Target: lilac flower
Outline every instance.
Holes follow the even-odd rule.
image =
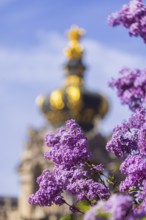
[[[76,179],[76,181],[71,183],[67,185],[67,191],[71,193],[71,194],[78,195],[82,194],[86,199],[90,201],[102,199],[106,199],[109,198],[110,195],[108,190],[106,189],[108,188],[101,183],[96,182],[91,179]],[[79,196],[78,199],[79,201]]]
[[[132,151],[137,149],[137,130],[130,126],[130,120],[118,126],[114,129],[113,134],[111,140],[108,141],[106,147],[107,151],[114,153],[117,157],[123,157],[128,154]]]
[[[135,189],[134,186],[137,185],[138,185],[138,180],[139,182],[138,177],[137,175],[128,175],[125,179],[125,180],[121,182],[119,188],[120,192],[126,192],[127,190],[127,193],[129,189]]]
[[[145,107],[141,107],[141,108],[135,111],[129,119],[129,127],[130,125],[129,129],[133,129],[131,128],[135,129],[140,130],[143,125],[145,124],[146,120],[146,109]]]
[[[145,185],[146,181],[146,159],[145,155],[142,155],[138,153],[134,153],[133,155],[129,155],[122,164],[120,168],[120,169],[126,176],[125,180],[120,183],[120,191],[122,192],[126,191],[131,193],[134,197],[136,202],[138,202],[139,206],[134,208],[135,213],[143,215],[146,215],[146,207],[145,209],[143,208],[146,203],[146,189]]]
[[[140,108],[142,104],[145,104],[146,100],[146,69],[142,70],[138,69],[132,70],[128,68],[124,68],[118,73],[120,73],[120,77],[117,79],[113,79],[109,84],[112,88],[116,88],[117,90],[117,94],[120,99],[122,104],[127,104],[131,110],[135,111],[135,109]]]
[[[77,123],[73,119],[66,122],[66,127],[58,129],[54,134],[47,135],[45,139],[50,151],[45,153],[45,158],[51,160],[54,164],[52,172],[48,171],[44,171],[42,175],[38,178],[37,182],[40,188],[36,193],[30,196],[29,200],[30,204],[46,206],[51,206],[53,203],[61,205],[66,202],[65,201],[62,196],[63,191],[77,196],[77,200],[86,199],[92,203],[93,200],[106,199],[110,196],[109,190],[107,186],[101,178],[98,178],[102,172],[103,168],[102,164],[96,165],[94,169],[88,160],[90,155],[87,149],[88,142],[86,137]],[[96,181],[94,174],[96,169]],[[93,172],[92,174],[91,169]]]
[[[54,169],[54,174],[56,178],[57,182],[57,184],[59,184],[62,188],[62,189],[66,190],[68,189],[69,191],[69,186],[76,183],[77,180],[87,179],[89,176],[88,172],[84,170],[82,170],[82,167],[78,167],[74,166],[69,169],[64,169],[64,166],[55,166]],[[72,194],[76,194],[74,188],[74,191],[72,191]]]
[[[98,202],[97,205],[92,208],[85,214],[84,219],[85,220],[123,220],[135,220],[134,215],[132,211],[132,199],[131,197],[127,195],[117,194],[113,194],[109,199],[109,200],[103,202],[103,201]]]
[[[129,4],[127,5],[123,5],[122,9],[118,12],[112,14],[108,17],[108,21],[109,25],[113,26],[122,25],[126,28],[130,30],[129,31],[130,36],[141,36],[146,44],[146,8],[142,0],[130,0]]]
[[[145,122],[141,128],[140,128],[139,132],[138,141],[138,145],[140,153],[146,156],[146,124]]]
[[[133,153],[135,154],[130,155],[125,159],[120,168],[121,171],[127,176],[125,180],[121,182],[120,187],[120,189],[122,192],[127,191],[133,188],[138,189],[140,188],[143,189],[143,183],[146,179],[146,158],[145,156],[138,153]]]
[[[51,148],[50,151],[45,153],[45,158],[50,160],[54,162],[57,165],[64,165],[64,167],[70,167],[74,165],[75,164],[77,165],[84,162],[86,160],[88,160],[90,155],[87,149],[88,143],[87,139],[85,135],[82,131],[78,124],[73,120],[69,120],[66,124],[66,129],[62,129],[62,128],[57,130],[54,135],[52,134],[48,134],[45,139],[47,146]]]
[[[138,210],[134,212],[138,215],[145,215],[144,208],[143,208],[146,203],[146,195],[145,197],[139,196],[137,195],[142,195],[146,189],[145,185],[144,185],[146,181],[146,144],[145,140],[146,136],[145,137],[146,131],[146,108],[142,108],[135,111],[129,119],[121,125],[114,129],[114,132],[110,141],[108,142],[106,147],[108,151],[112,152],[113,153],[117,156],[123,157],[124,159],[120,167],[120,171],[125,175],[125,179],[120,183],[119,190],[122,192],[126,192],[130,193],[133,197],[133,199],[140,205],[136,206],[135,206],[134,210]]]
[[[58,183],[61,187],[64,190],[72,194],[77,196],[78,200],[78,201],[86,198],[88,200],[92,201],[94,200],[105,199],[109,198],[110,195],[108,187],[102,182],[98,180],[98,182],[92,179],[92,173],[81,169],[84,168],[84,169],[86,168],[82,165],[81,167],[77,167],[75,166],[69,169],[64,169],[64,167],[60,166],[54,167],[55,175],[56,179]]]
[[[141,154],[141,155],[145,155],[145,132],[146,118],[146,108],[142,108],[135,111],[132,115],[128,120],[119,125],[113,130],[113,134],[111,138],[108,142],[106,146],[107,151],[114,153],[117,157],[124,157],[130,154],[133,155],[134,155],[134,151],[136,154],[137,152]]]
[[[47,206],[51,206],[53,203],[58,205],[62,205],[64,202],[64,201],[61,195],[62,191],[62,190],[57,183],[56,179],[50,171],[46,169],[47,170],[44,170],[41,176],[37,178],[37,183],[38,183],[40,188],[39,189],[36,193],[31,195],[29,198],[29,203],[34,205]]]
[[[45,153],[45,158],[52,160],[54,164],[54,168],[55,176],[58,181],[58,183],[62,185],[62,189],[67,191],[73,194],[78,196],[78,201],[82,196],[82,198],[86,196],[88,200],[92,200],[101,198],[104,199],[108,198],[110,194],[107,186],[103,185],[103,183],[93,181],[92,176],[89,172],[85,171],[86,167],[85,163],[86,164],[88,160],[90,155],[87,149],[88,143],[87,139],[85,135],[82,131],[78,124],[73,120],[69,120],[66,124],[66,128],[57,130],[54,135],[47,135],[45,140],[47,145],[51,148],[49,152]],[[101,164],[96,166],[97,173],[103,171],[103,165]]]
[[[125,174],[138,174],[144,177],[146,177],[146,157],[138,153],[133,153],[135,154],[130,155],[125,159],[120,168],[121,171]]]

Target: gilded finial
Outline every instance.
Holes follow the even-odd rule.
[[[84,29],[80,28],[79,27],[74,25],[75,26],[72,26],[68,32],[68,36],[71,41],[79,41],[82,36],[83,36],[85,32]]]
[[[70,46],[66,49],[65,50],[65,55],[70,59],[74,59],[81,58],[83,54],[83,49],[79,42],[81,37],[83,36],[85,31],[77,26],[72,26],[68,32],[68,36],[70,40],[69,45]]]

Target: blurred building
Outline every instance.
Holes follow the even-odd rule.
[[[64,51],[67,58],[67,61],[64,67],[65,73],[65,78],[62,87],[52,92],[46,96],[39,96],[37,99],[37,103],[46,118],[48,122],[48,126],[41,127],[40,129],[35,129],[33,128],[29,129],[28,135],[18,170],[20,177],[20,183],[21,189],[19,198],[0,198],[0,220],[57,220],[68,212],[68,207],[64,206],[59,207],[55,206],[42,208],[37,206],[32,206],[28,204],[28,196],[36,191],[38,187],[36,183],[36,179],[45,167],[49,167],[51,170],[52,164],[46,161],[43,156],[46,146],[44,146],[44,136],[47,132],[51,131],[64,124],[66,120],[73,118],[78,122],[89,138],[89,147],[93,154],[91,160],[96,163],[102,162],[107,166],[112,166],[111,159],[105,150],[105,146],[107,139],[106,137],[102,136],[98,129],[98,124],[108,111],[108,102],[106,98],[99,93],[93,92],[88,90],[85,85],[84,78],[86,68],[83,61],[84,50],[80,44],[80,39],[83,35],[83,30],[77,27],[73,27],[68,31],[69,43],[68,48]],[[72,203],[72,198],[66,195],[67,199]]]

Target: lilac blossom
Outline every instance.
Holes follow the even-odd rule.
[[[135,152],[135,153],[128,156],[123,162],[120,168],[120,169],[126,176],[125,180],[122,181],[119,188],[121,192],[128,192],[133,196],[135,200],[139,205],[140,206],[135,207],[136,213],[139,214],[146,215],[146,207],[144,210],[144,205],[146,205],[146,186],[145,188],[146,182],[146,156]]]
[[[130,196],[121,194],[114,194],[106,201],[100,201],[92,208],[85,214],[84,219],[85,220],[123,220],[134,220],[136,219],[132,210],[132,206],[133,204],[132,199]]]
[[[89,201],[97,200],[101,199],[105,199],[109,198],[109,193],[106,186],[101,183],[97,182],[94,181],[94,180],[87,178],[89,179],[76,179],[76,181],[72,182],[71,180],[70,184],[67,185],[67,191],[70,192],[75,195],[81,195]],[[78,199],[79,201],[79,196]]]
[[[122,104],[127,104],[131,110],[136,111],[134,110],[141,107],[141,105],[145,104],[146,100],[146,69],[143,70],[137,69],[132,70],[128,68],[124,68],[118,73],[120,73],[120,77],[117,79],[113,79],[109,84],[112,88],[116,88],[117,90],[117,94],[120,99]]]
[[[58,183],[61,187],[64,190],[74,195],[77,195],[78,199],[78,200],[82,200],[81,197],[88,200],[93,201],[91,200],[107,199],[110,195],[107,186],[102,183],[94,181],[91,176],[91,173],[81,169],[82,168],[78,167],[75,166],[70,169],[67,170],[67,169],[64,170],[62,166],[60,166],[54,168],[55,173],[54,173]]]
[[[140,153],[146,156],[146,123],[144,123],[142,127],[141,127],[139,131],[138,144],[139,149]]]
[[[137,149],[137,145],[136,147],[137,141],[137,131],[136,129],[130,130],[130,123],[128,122],[124,122],[123,124],[118,126],[114,129],[112,137],[107,143],[106,147],[107,151],[114,153],[117,157],[123,157],[132,151]]]
[[[62,191],[61,187],[58,185],[56,180],[54,176],[49,170],[45,169],[40,177],[37,178],[37,182],[40,188],[39,189],[36,193],[31,195],[29,198],[29,203],[34,205],[47,206],[51,206],[53,203],[58,205],[62,205],[64,202],[64,201],[61,195]]]
[[[111,14],[108,18],[108,24],[112,26],[122,25],[126,28],[129,29],[129,35],[132,36],[136,36],[134,37],[140,36],[144,41],[146,44],[146,8],[142,0],[130,0],[129,4],[127,4],[123,5],[121,10],[117,12]]]
[[[144,197],[139,199],[137,195],[143,195],[146,188],[144,185],[146,181],[146,134],[146,110],[143,106],[143,108],[139,109],[136,110],[129,119],[119,126],[117,126],[114,130],[111,140],[108,142],[106,147],[108,151],[113,153],[117,156],[119,157],[123,157],[123,161],[120,167],[120,171],[125,175],[125,179],[120,183],[119,190],[122,192],[127,192],[131,194],[136,202],[138,202],[139,206],[139,208],[135,207],[135,210],[139,210],[136,212],[144,214],[144,210],[142,212],[144,205],[141,204],[146,204],[146,200]]]
[[[138,153],[133,153],[135,154],[130,155],[125,159],[121,165],[120,170],[127,176],[125,180],[121,182],[120,187],[120,191],[127,191],[131,189],[134,189],[143,188],[143,183],[146,179],[146,158],[145,156]]]
[[[143,178],[145,178],[146,176],[146,159],[145,155],[142,155],[138,153],[140,152],[136,153],[130,155],[126,158],[122,164],[120,169],[123,173],[127,175],[127,174],[131,174],[135,175],[138,174]]]
[[[66,124],[66,129],[62,128],[58,129],[54,134],[48,134],[45,139],[45,141],[47,145],[50,149],[51,150],[45,153],[45,158],[50,160],[55,163],[54,164],[58,165],[62,165],[65,167],[71,167],[75,164],[78,165],[86,160],[88,160],[90,155],[87,149],[88,143],[88,141],[85,135],[82,131],[78,124],[73,120],[69,120]]]
[[[108,199],[110,195],[108,185],[100,178],[99,178],[104,168],[102,164],[92,166],[88,160],[90,155],[87,149],[88,142],[86,137],[77,123],[73,119],[66,122],[66,127],[58,129],[54,134],[50,134],[46,136],[45,140],[48,147],[49,147],[49,151],[44,154],[45,158],[51,160],[54,165],[52,172],[48,171],[44,171],[42,175],[36,180],[39,185],[39,190],[34,194],[30,196],[29,200],[30,204],[46,206],[50,206],[54,203],[60,205],[66,202],[65,201],[62,196],[63,191],[77,196],[78,201],[85,199],[92,203],[93,200],[97,202],[100,199]],[[70,208],[75,210],[71,205]]]
[[[139,151],[142,152],[144,147],[143,148],[144,136],[142,136],[142,132],[144,129],[145,124],[146,120],[146,109],[144,108],[142,108],[135,111],[130,118],[114,128],[113,133],[111,138],[107,143],[106,147],[107,151],[114,153],[117,157],[124,157],[132,153],[133,152]]]

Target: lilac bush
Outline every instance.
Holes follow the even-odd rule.
[[[78,212],[83,213],[78,206],[78,201],[87,201],[92,208],[85,214],[84,219],[87,220],[109,220],[120,220],[124,219],[131,220],[138,219],[146,215],[146,160],[145,149],[143,143],[145,143],[144,138],[146,138],[145,133],[145,123],[146,111],[144,107],[132,115],[129,120],[116,128],[111,139],[107,144],[107,150],[115,154],[119,157],[123,157],[123,162],[120,167],[121,172],[125,174],[126,178],[120,183],[119,188],[120,194],[114,194],[109,189],[108,182],[108,178],[105,177],[103,172],[104,168],[102,164],[94,165],[89,162],[90,155],[87,149],[88,141],[78,124],[73,120],[67,121],[66,126],[57,130],[54,134],[47,135],[45,139],[50,150],[44,154],[45,158],[51,160],[55,164],[51,173],[48,169],[44,170],[41,176],[36,179],[40,189],[29,197],[29,203],[33,205],[50,206],[54,204],[58,205],[67,204],[72,212]],[[76,203],[70,204],[63,198],[63,192],[66,192],[76,196]],[[126,194],[121,194],[122,193],[128,193]]]
[[[134,112],[128,120],[117,126],[114,130],[111,138],[106,145],[106,149],[110,152],[114,153],[117,157],[121,157],[123,161],[120,166],[120,171],[125,175],[125,179],[120,182],[119,187],[119,191],[125,193],[129,194],[132,198],[133,202],[132,211],[133,209],[134,219],[140,218],[146,216],[146,70],[124,68],[119,72],[120,76],[116,79],[112,79],[109,84],[112,88],[116,88],[118,97],[120,98],[122,104],[127,104],[130,110]],[[108,22],[113,26],[121,24],[129,29],[130,35],[135,36],[141,36],[146,43],[146,31],[145,27],[146,23],[146,8],[141,0],[132,0],[128,5],[124,5],[121,10],[117,13],[112,15],[108,18]]]
[[[136,37],[140,36],[144,41],[146,44],[146,8],[142,0],[130,0],[129,4],[125,4],[120,11],[113,13],[108,17],[108,23],[112,26],[122,25],[123,26],[128,29],[129,29],[129,32],[130,36],[134,36]]]
[[[129,120],[118,126],[114,129],[112,137],[107,143],[106,148],[108,151],[113,153],[117,156],[123,158],[123,162],[121,163],[120,170],[125,176],[125,179],[120,183],[119,188],[119,192],[126,192],[133,197],[133,201],[138,205],[133,208],[134,213],[142,216],[146,216],[146,132],[145,128],[146,118],[146,109],[143,107],[137,109],[135,113],[133,113]]]

